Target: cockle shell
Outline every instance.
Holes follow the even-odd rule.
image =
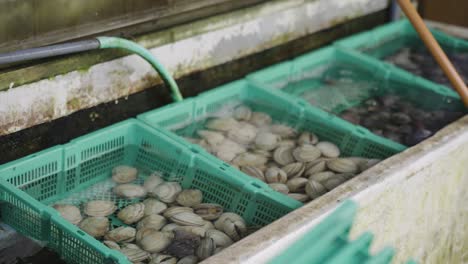
[[[305,176],[308,177],[314,174],[325,171],[327,169],[326,162],[326,161],[319,159],[310,163],[306,164],[306,169],[304,173]]]
[[[83,210],[85,214],[89,216],[102,217],[106,217],[112,214],[116,211],[117,207],[113,201],[97,200],[92,200],[94,201],[87,202],[84,206]]]
[[[137,230],[135,238],[136,238],[136,242],[139,243],[143,238],[144,237],[149,234],[153,232],[157,232],[160,231],[154,228],[148,227],[144,227]],[[165,232],[163,231],[161,230],[161,232]]]
[[[213,148],[213,153],[219,158],[224,161],[229,162],[230,162],[238,155],[247,151],[247,149],[243,146],[229,139],[226,139],[218,146],[214,149]]]
[[[112,169],[112,180],[120,184],[127,183],[134,181],[137,177],[138,173],[138,171],[136,168],[128,166],[118,166]]]
[[[267,158],[261,155],[255,154],[248,152],[244,153],[242,153],[238,155],[234,158],[232,162],[233,164],[241,167],[244,166],[259,166],[263,165],[267,162]]]
[[[330,142],[324,141],[317,143],[316,146],[321,152],[323,156],[330,158],[336,158],[340,156],[340,149],[334,144]]]
[[[227,220],[229,220],[235,222],[244,222],[243,218],[239,215],[235,213],[229,212],[225,212],[219,217],[217,221],[215,221],[215,228],[222,231],[222,223]]]
[[[167,205],[164,203],[156,199],[152,198],[148,198],[144,200],[143,203],[145,205],[144,216],[146,216],[155,214],[159,214],[163,212],[163,211],[167,209]]]
[[[106,234],[109,229],[109,222],[108,218],[104,217],[88,217],[86,218],[80,222],[79,227],[84,231],[90,235],[96,238],[98,238],[102,237]]]
[[[303,163],[299,162],[294,162],[296,163],[291,163],[281,168],[286,174],[289,180],[290,179],[298,177],[301,177],[305,170],[305,166]]]
[[[257,133],[257,128],[254,126],[248,123],[241,123],[237,128],[229,131],[227,135],[230,139],[237,143],[245,145],[249,144],[255,140]]]
[[[196,251],[196,253],[199,259],[202,260],[203,260],[210,257],[210,256],[214,255],[215,248],[215,244],[213,239],[208,237],[206,237],[202,239],[199,246]]]
[[[300,177],[295,178],[291,179],[287,182],[287,185],[290,191],[293,192],[304,192],[305,190],[305,186],[308,181],[308,179]]]
[[[206,231],[206,237],[211,238],[212,238],[214,242],[216,247],[227,247],[233,244],[233,242],[231,238],[224,233],[218,230],[214,229],[211,229]]]
[[[164,232],[154,231],[147,234],[142,237],[138,244],[142,249],[150,253],[157,253],[162,251],[168,247],[172,241],[174,237],[173,233],[169,232]]]
[[[215,118],[208,121],[205,125],[206,128],[213,130],[222,131],[226,131],[226,132],[237,128],[238,124],[238,121],[231,117],[226,117],[224,118]]]
[[[198,257],[196,256],[187,256],[182,258],[176,263],[179,264],[196,264],[200,261],[198,261]]]
[[[179,183],[175,182],[166,182],[159,185],[149,193],[150,196],[158,198],[161,201],[167,203],[173,203],[176,199],[178,195],[182,190],[182,189]]]
[[[276,148],[281,140],[281,137],[275,134],[268,132],[261,132],[256,135],[256,136],[255,140],[254,140],[256,148],[263,150],[270,151]]]
[[[210,221],[205,220],[205,224],[202,227],[207,230],[211,229],[215,229],[214,224]],[[219,211],[219,209],[217,209],[216,212],[217,214]],[[223,210],[221,207],[221,211]],[[222,213],[223,212],[219,213],[222,214]],[[217,216],[216,218],[218,218]]]
[[[289,193],[288,196],[300,202],[306,202],[310,199],[308,195],[307,194],[299,193]]]
[[[273,156],[272,152],[265,150],[257,149],[253,149],[252,152],[254,154],[263,156],[268,159],[272,157]]]
[[[120,211],[116,216],[126,224],[131,224],[135,223],[139,221],[143,218],[144,214],[144,211],[145,207],[143,203],[135,203],[137,204],[132,204],[127,206]]]
[[[275,124],[270,126],[269,130],[273,133],[280,136],[282,138],[290,138],[296,136],[297,133],[296,130],[288,126],[279,124]]]
[[[314,145],[318,143],[319,141],[317,136],[313,133],[307,132],[303,132],[299,137],[297,141],[299,145],[303,145],[307,144]]]
[[[277,148],[276,149],[273,155],[273,157],[274,161],[283,166],[295,162],[294,156],[292,154],[293,148],[291,147],[286,147],[282,146]]]
[[[104,240],[106,241],[103,241],[103,244],[107,246],[107,247],[111,249],[120,250],[121,248],[116,242],[108,240]]]
[[[206,231],[207,230],[203,227],[199,226],[179,226],[173,230],[175,231],[180,230],[191,233],[197,236],[201,237],[205,237]]]
[[[122,226],[108,232],[104,237],[104,239],[116,242],[131,242],[135,239],[136,233],[136,229],[132,227],[126,227]]]
[[[319,197],[327,192],[327,190],[322,184],[318,182],[313,180],[309,180],[305,187],[306,192],[312,200]]]
[[[296,145],[295,141],[291,139],[285,139],[280,141],[279,141],[277,145],[277,147],[283,147],[294,148]]]
[[[343,158],[336,158],[338,159],[334,159],[327,162],[327,167],[331,170],[340,173],[357,173],[359,169],[356,163],[349,159]]]
[[[265,179],[267,183],[286,183],[286,182],[288,179],[287,173],[281,169],[277,167],[271,167],[267,169],[265,173]]]
[[[57,210],[64,219],[75,225],[77,225],[81,222],[82,218],[79,208],[73,205],[61,204],[57,204],[52,207],[56,210]]]
[[[335,176],[329,179],[323,183],[324,187],[325,187],[329,190],[331,190],[335,188],[346,181],[347,179],[341,176],[337,175],[335,175]]]
[[[139,221],[137,225],[137,229],[146,228],[153,228],[157,230],[159,230],[164,226],[165,226],[167,222],[165,218],[162,216],[154,214],[153,214],[143,218],[143,219]]]
[[[119,197],[121,197],[129,199],[140,198],[146,196],[146,191],[142,186],[134,184],[121,184],[113,188],[113,192]]]
[[[234,109],[234,110],[233,114],[234,118],[240,121],[249,121],[252,115],[252,111],[249,107],[242,105],[239,106]]]
[[[152,174],[147,178],[145,180],[143,186],[146,191],[149,192],[155,188],[157,186],[163,183],[164,183],[164,181],[161,177],[159,172],[156,172]]]
[[[335,173],[330,171],[323,171],[325,172],[321,172],[311,175],[310,174],[309,180],[313,180],[322,184],[326,181],[330,179],[335,176]]]
[[[183,226],[202,226],[205,224],[203,218],[202,218],[196,214],[191,212],[183,212],[171,216],[171,217],[168,218],[173,222]]]
[[[218,219],[215,223],[215,228],[221,231],[222,231],[229,236],[232,240],[237,241],[241,239],[247,232],[247,228],[245,222],[242,217],[234,213],[227,212],[229,213],[223,213]]]
[[[185,212],[193,213],[193,208],[187,207],[175,206],[173,206],[164,211],[164,217],[169,218],[173,216],[174,215]]]
[[[267,185],[271,186],[269,187],[276,191],[284,194],[288,194],[289,193],[289,189],[287,185],[280,183],[271,183]]]
[[[197,133],[197,135],[206,141],[211,147],[215,148],[221,144],[225,139],[224,135],[222,133],[214,131],[206,130],[198,130]]]
[[[194,213],[198,215],[202,218],[206,220],[214,220],[220,217],[223,213],[223,208],[221,205],[212,203],[204,203],[198,205],[194,207]]]
[[[257,167],[253,166],[242,166],[241,169],[241,171],[248,175],[249,175],[255,178],[259,179],[263,181],[265,181],[265,177],[263,171]]]
[[[259,127],[265,126],[271,124],[272,120],[270,116],[268,114],[261,112],[252,112],[250,120],[250,124],[251,123],[256,126]]]
[[[196,205],[201,204],[203,199],[203,195],[201,191],[196,189],[186,189],[179,193],[176,199],[176,202],[181,205],[187,207],[192,207]]]
[[[161,232],[171,232],[175,230],[177,228],[181,226],[175,223],[171,223],[166,225],[161,229]]]
[[[129,244],[119,250],[119,251],[125,255],[129,260],[130,262],[135,263],[147,260],[148,258],[149,260],[150,255],[149,253],[141,249],[135,245],[133,244]]]
[[[299,162],[311,162],[321,157],[321,150],[316,147],[312,145],[303,145],[294,149],[292,153],[295,159]]]
[[[170,255],[160,254],[158,254],[154,256],[153,257],[154,253],[152,256],[151,262],[150,260],[149,264],[177,264],[177,259],[174,257]]]

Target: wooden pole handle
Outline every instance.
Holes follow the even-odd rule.
[[[416,9],[409,0],[397,0],[402,10],[406,15],[431,53],[450,81],[453,86],[456,90],[460,96],[466,107],[468,107],[468,89],[465,84],[463,80],[458,73],[455,68],[442,49],[427,27],[418,13]]]

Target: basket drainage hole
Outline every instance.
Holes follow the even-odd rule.
[[[195,148],[191,148],[191,151],[194,153],[198,154],[199,152],[199,150]]]
[[[80,230],[78,230],[77,233],[83,236],[87,235],[86,234],[86,233]]]
[[[257,183],[252,183],[253,186],[260,189],[263,188]]]

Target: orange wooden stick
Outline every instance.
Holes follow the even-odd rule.
[[[463,80],[458,73],[451,62],[446,55],[432,34],[426,26],[416,9],[409,0],[397,0],[402,10],[406,15],[411,22],[421,38],[427,47],[454,87],[460,96],[466,107],[468,107],[468,89],[465,84]]]

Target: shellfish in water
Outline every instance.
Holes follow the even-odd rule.
[[[145,207],[143,203],[138,203],[130,205],[129,205],[122,209],[116,216],[126,224],[131,224],[135,223],[139,221],[143,218],[144,214],[144,211]]]
[[[182,190],[182,189],[179,183],[175,182],[166,182],[164,183],[159,185],[153,190],[148,195],[153,196],[157,198],[161,201],[167,203],[173,203],[176,199],[178,195]]]
[[[142,186],[134,184],[122,184],[113,188],[113,192],[119,197],[130,199],[140,198],[146,196],[146,191]]]
[[[79,225],[79,227],[84,231],[90,235],[96,238],[98,238],[102,237],[108,232],[109,228],[109,222],[108,218],[104,217],[86,217]]]
[[[192,207],[196,205],[201,204],[203,199],[203,195],[201,191],[196,189],[187,189],[179,193],[176,199],[176,202],[181,205],[187,207]]]
[[[73,205],[59,204],[53,206],[54,209],[57,210],[64,219],[75,225],[77,225],[81,222],[82,218],[79,208]]]
[[[136,168],[128,166],[116,166],[112,171],[112,179],[116,182],[120,184],[127,183],[129,183],[137,179],[138,171]]]
[[[136,232],[135,228],[121,226],[108,232],[104,237],[107,241],[108,240],[116,242],[132,242],[135,238]]]
[[[115,206],[114,202],[110,201],[100,200],[96,200],[88,202],[84,205],[84,213],[89,216],[102,217],[106,217],[112,214],[116,211],[117,207]]]

